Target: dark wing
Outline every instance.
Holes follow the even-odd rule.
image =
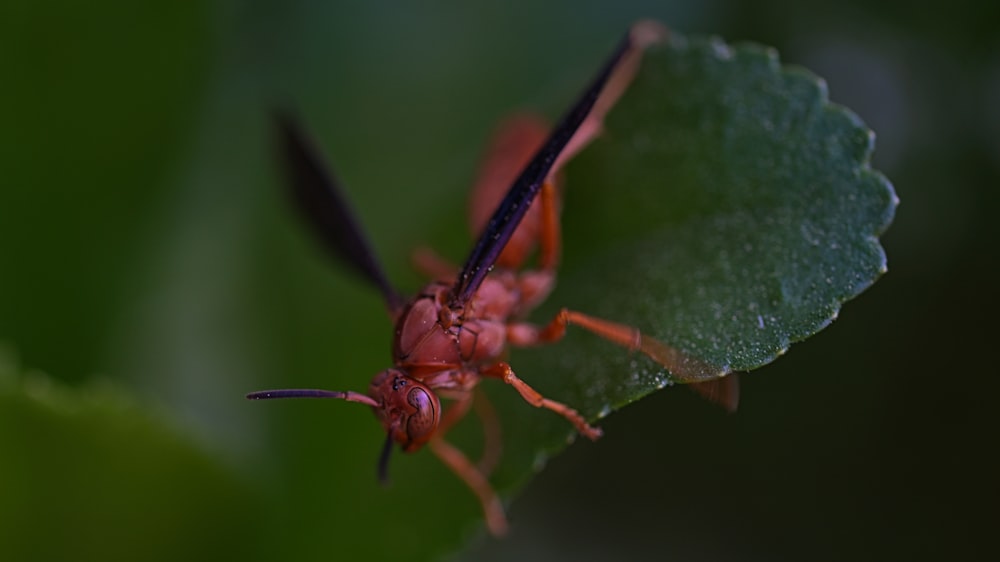
[[[477,290],[496,261],[540,190],[545,180],[556,161],[592,109],[613,72],[633,44],[630,34],[625,37],[580,98],[563,118],[514,183],[490,219],[468,258],[451,291],[450,307],[457,308],[463,307]]]
[[[403,301],[389,283],[370,246],[339,188],[337,181],[324,165],[309,139],[293,117],[286,113],[276,112],[275,117],[279,138],[281,157],[291,188],[291,194],[298,209],[322,244],[336,259],[343,261],[380,290],[389,310],[394,313],[401,308]]]

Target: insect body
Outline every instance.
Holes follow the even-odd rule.
[[[514,388],[528,403],[563,416],[583,435],[596,440],[602,433],[572,407],[544,396],[523,381],[503,359],[508,346],[531,346],[560,340],[568,325],[575,325],[633,351],[642,352],[667,368],[675,379],[692,384],[702,394],[729,407],[735,407],[737,391],[734,379],[631,327],[564,309],[543,326],[519,320],[548,296],[554,286],[559,250],[559,170],[562,164],[599,134],[605,115],[631,81],[644,48],[661,40],[667,31],[657,23],[647,21],[636,23],[581,97],[550,134],[538,119],[522,117],[507,122],[501,129],[474,190],[471,216],[473,229],[482,233],[461,270],[426,251],[417,254],[417,265],[436,279],[406,304],[391,287],[333,180],[291,117],[279,116],[282,145],[294,195],[303,213],[325,247],[380,289],[395,324],[393,367],[376,374],[366,394],[347,391],[292,389],[251,392],[249,399],[308,397],[341,399],[371,405],[387,434],[379,464],[379,477],[385,480],[388,457],[394,443],[409,453],[426,445],[468,485],[482,502],[487,525],[495,535],[505,533],[506,521],[501,503],[486,478],[500,448],[495,425],[489,413],[483,413],[487,435],[486,455],[478,467],[443,438],[447,432],[481,397],[473,390],[483,378],[498,379]],[[528,269],[524,265],[537,247],[536,267]],[[441,398],[452,400],[447,410],[442,409]]]

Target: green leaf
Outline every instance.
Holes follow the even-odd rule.
[[[805,70],[781,67],[774,51],[754,45],[729,46],[715,38],[674,36],[669,45],[649,53],[635,83],[610,115],[605,136],[568,168],[564,220],[565,256],[560,285],[545,307],[550,314],[562,306],[637,327],[699,360],[729,371],[749,371],[776,359],[793,343],[816,333],[834,320],[842,303],[869,287],[886,269],[886,258],[877,238],[890,224],[897,201],[889,181],[868,166],[875,136],[851,111],[828,102],[824,82]],[[669,373],[650,360],[576,330],[560,344],[512,356],[516,372],[548,397],[569,403],[590,417],[599,417],[673,383]],[[546,412],[524,413],[524,406],[493,393],[501,402],[508,435],[506,477],[519,481],[524,469],[563,447],[572,431],[563,419]]]
[[[28,362],[67,380],[77,380],[103,368],[107,333],[116,329],[115,321],[132,303],[155,242],[156,224],[172,197],[170,180],[186,151],[199,117],[201,98],[207,81],[210,8],[207,3],[158,3],[138,5],[118,0],[93,6],[59,0],[44,9],[32,2],[13,0],[0,5],[0,71],[6,86],[0,92],[0,183],[0,336],[14,341]]]
[[[108,385],[94,385],[76,392],[39,373],[20,374],[6,358],[0,357],[0,498],[0,540],[7,560],[156,560],[244,558],[252,552],[257,521],[248,516],[257,503],[233,475],[154,416]]]

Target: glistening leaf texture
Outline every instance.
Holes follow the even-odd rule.
[[[851,111],[828,102],[825,83],[805,70],[781,67],[775,51],[753,45],[729,46],[717,39],[673,37],[669,45],[649,53],[633,86],[610,115],[604,136],[568,169],[563,217],[565,254],[559,287],[544,310],[550,313],[563,306],[632,325],[702,360],[729,371],[749,371],[770,362],[787,350],[790,344],[815,334],[835,318],[841,305],[871,285],[886,269],[886,258],[877,238],[892,221],[897,199],[888,180],[868,166],[875,136]],[[576,406],[588,416],[601,415],[673,383],[668,372],[641,355],[630,354],[587,334],[572,334],[563,344],[527,353],[529,360],[512,364],[542,392]],[[554,451],[564,443],[569,428],[532,415],[533,443]],[[521,452],[537,460],[538,450]]]

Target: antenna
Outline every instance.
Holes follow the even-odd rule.
[[[321,398],[342,399],[351,402],[355,402],[365,404],[374,407],[379,407],[380,405],[377,401],[366,395],[351,391],[334,391],[318,389],[279,389],[275,390],[267,390],[251,392],[246,395],[246,399],[253,400],[295,398]]]

